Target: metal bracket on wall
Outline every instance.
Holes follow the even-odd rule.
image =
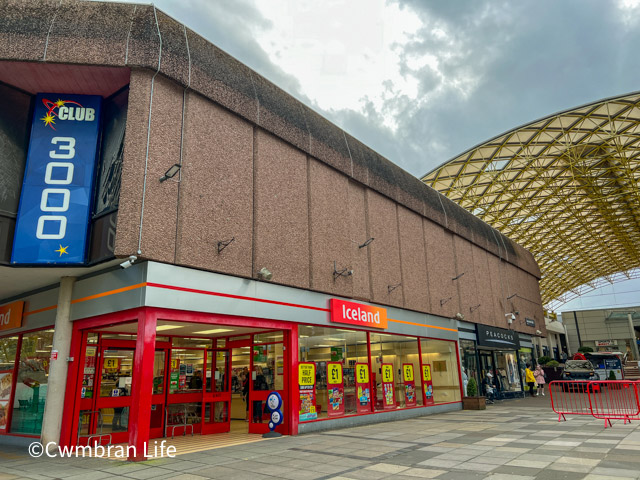
[[[232,238],[228,240],[218,241],[217,244],[217,253],[219,254],[230,244],[235,240],[235,237],[232,237]]]

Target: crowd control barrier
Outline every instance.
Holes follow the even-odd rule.
[[[611,419],[623,420],[625,424],[633,420],[640,420],[640,403],[638,391],[640,387],[640,382],[630,381],[552,381],[549,385],[549,389],[553,411],[558,414],[558,421],[566,420],[566,415],[589,415],[605,421],[605,428],[611,425]]]

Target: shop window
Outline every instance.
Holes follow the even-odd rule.
[[[156,350],[154,358],[153,377],[153,394],[160,394],[164,393],[165,375],[165,350]]]
[[[435,404],[452,402],[461,400],[459,375],[455,342],[429,339],[421,339],[422,365],[430,365],[433,388],[433,399]]]
[[[459,342],[459,346],[461,355],[461,360],[463,371],[463,382],[465,382],[465,374],[466,376],[466,382],[464,386],[466,396],[466,384],[470,378],[474,378],[479,385],[480,381],[476,351],[476,345],[474,341],[461,339]]]
[[[371,355],[372,375],[375,381],[376,391],[374,406],[375,410],[390,409],[390,403],[394,403],[394,408],[405,408],[409,406],[423,405],[422,392],[422,384],[420,374],[420,365],[417,338],[398,335],[372,333],[370,337],[371,345]],[[391,365],[392,371],[392,382],[385,382],[383,376],[383,365]],[[389,389],[389,383],[393,383],[391,393]]]
[[[131,395],[132,373],[134,350],[130,349],[105,349],[103,353],[100,390],[100,397],[122,397]]]
[[[9,411],[8,411],[12,390],[13,373],[17,351],[18,337],[8,337],[0,339],[0,433],[6,432]]]
[[[81,393],[81,398],[94,398],[96,365],[97,359],[97,351],[98,347],[94,345],[89,345],[85,347],[85,354],[83,370],[83,375]]]
[[[367,336],[366,332],[343,329],[300,325],[299,330],[299,362],[314,362],[316,367],[316,395],[315,399],[317,414],[317,418],[325,418],[329,415],[344,410],[344,414],[356,414],[356,404],[355,367],[357,363],[368,363],[367,342]],[[329,363],[338,363],[342,365],[343,381],[343,391],[338,388],[328,389],[327,369]]]
[[[203,388],[204,356],[204,350],[197,349],[171,349],[170,379],[169,394],[182,393],[192,393],[201,392]]]
[[[284,390],[284,354],[282,342],[277,344],[253,345],[252,349],[253,361],[253,370],[252,374],[253,390]]]
[[[172,337],[172,345],[182,347],[205,348],[212,348],[212,340],[205,338],[194,338]]]
[[[47,390],[49,366],[53,337],[53,330],[47,330],[24,334],[22,338],[16,388],[14,395],[11,432],[32,435],[39,435],[41,431]]]
[[[224,338],[218,338],[213,340],[215,341],[215,344],[214,344],[216,348],[222,348],[226,347],[226,339]]]
[[[266,343],[283,342],[283,331],[278,332],[271,332],[259,334],[254,335],[254,343]]]
[[[501,392],[518,392],[522,391],[516,353],[515,351],[496,351],[496,379],[499,384],[498,387]]]
[[[228,379],[226,378],[226,374],[229,362],[229,352],[226,350],[213,351],[209,350],[207,354],[210,365],[206,373],[206,388],[208,392],[223,392],[228,391]]]
[[[128,430],[129,414],[129,407],[123,406],[118,407],[104,408],[99,410],[97,429],[97,433],[108,433],[123,432]]]
[[[211,402],[205,404],[205,423],[225,423],[229,421],[229,413],[228,402]]]
[[[98,333],[88,333],[87,338],[87,343],[90,344],[97,344],[98,342],[99,337]]]

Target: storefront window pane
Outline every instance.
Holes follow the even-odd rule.
[[[210,368],[207,369],[206,376],[206,388],[208,392],[227,392],[229,387],[226,375],[229,362],[229,352],[225,350],[214,351],[211,350],[207,352]]]
[[[517,363],[516,351],[496,351],[496,379],[499,383],[498,387],[501,392],[519,392],[522,390],[520,380]]]
[[[479,386],[480,380],[478,370],[478,365],[476,351],[476,345],[474,341],[461,339],[459,342],[463,372],[462,376],[464,385],[463,386],[465,396],[466,394],[466,385],[470,378],[474,378]],[[465,374],[466,376],[466,383],[465,380]]]
[[[175,346],[184,347],[207,348],[212,348],[213,343],[212,339],[200,338],[192,338],[172,337],[172,345]]]
[[[327,418],[327,409],[329,405],[327,386],[327,362],[333,362],[342,363],[344,388],[343,398],[345,414],[356,414],[355,369],[355,363],[368,363],[367,350],[367,337],[366,332],[343,329],[307,326],[301,325],[299,329],[299,362],[314,362],[316,366],[316,404],[318,408],[318,418]],[[336,401],[332,398],[334,406]]]
[[[193,393],[202,391],[203,387],[204,355],[204,350],[197,349],[172,349],[171,354],[170,377],[170,394],[179,393]]]
[[[526,348],[522,347],[518,352],[519,356],[519,365],[518,365],[521,377],[521,381],[525,379],[525,370],[527,364],[531,365],[533,371],[535,363],[533,360],[533,352],[531,348]],[[525,382],[523,386],[525,392],[529,392],[529,386]]]
[[[283,335],[282,330],[278,332],[270,332],[262,334],[258,334],[254,335],[254,343],[264,343],[283,342]]]
[[[47,390],[49,366],[53,337],[53,330],[47,330],[23,334],[16,388],[14,396],[11,432],[16,433],[39,435],[41,431]]]
[[[97,433],[110,433],[126,431],[128,429],[129,413],[129,407],[121,406],[122,407],[105,408],[99,409],[100,415],[98,416]]]
[[[100,397],[122,397],[131,395],[132,371],[134,352],[132,349],[104,349],[103,353],[100,392]]]
[[[431,365],[434,402],[437,404],[457,401],[461,400],[459,376],[455,342],[429,339],[421,339],[422,361],[423,365],[427,364]]]
[[[416,337],[386,334],[370,334],[371,343],[371,355],[372,375],[376,385],[377,394],[375,404],[375,410],[384,410],[382,378],[382,364],[389,364],[393,365],[393,376],[395,403],[395,408],[405,408],[412,405],[412,399],[418,405],[423,405],[418,346]],[[403,364],[413,365],[413,391],[411,391],[411,383],[405,382]]]
[[[12,392],[12,387],[13,373],[17,351],[18,336],[14,337],[8,337],[0,339],[0,433],[6,433],[8,414],[8,407]]]
[[[164,350],[156,350],[154,360],[153,390],[153,394],[160,394],[164,393],[164,387],[165,379],[164,381],[165,363],[165,354]]]

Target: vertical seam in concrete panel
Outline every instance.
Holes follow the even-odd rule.
[[[256,187],[256,180],[257,176],[256,172],[257,142],[257,127],[253,125],[252,164],[252,240],[251,244],[252,246],[251,269],[251,278],[255,278],[256,246],[257,240],[256,233],[257,202]]]
[[[425,233],[425,219],[421,217],[421,227],[423,242],[424,253],[426,282],[427,296],[428,311],[431,312],[432,310],[430,293],[429,286],[430,285],[429,280],[429,269],[428,250]]]
[[[137,5],[134,5],[134,8],[131,17],[131,21],[126,43],[125,56],[124,64],[127,65],[128,63],[128,59],[129,43],[132,29],[137,9]]]
[[[311,199],[311,161],[308,154],[306,155],[307,169],[307,210],[308,245],[309,281],[309,288],[313,289],[313,263],[312,232],[312,223],[311,216],[312,212]]]
[[[369,189],[365,187],[364,190],[364,199],[365,219],[366,237],[367,239],[371,238],[370,224],[369,219]],[[367,247],[368,270],[369,282],[369,300],[373,301],[374,296],[373,293],[373,274],[372,269],[371,248]]]
[[[503,265],[501,252],[501,248],[499,243],[495,232],[493,228],[490,229],[494,237],[494,239],[498,248],[499,263],[499,267],[498,271],[500,283],[500,300],[502,303],[502,299],[506,299],[506,296],[504,292],[504,286],[503,279],[504,275],[501,274],[501,270],[504,268]]]
[[[257,110],[256,125],[260,125],[260,103],[254,81],[253,76],[251,69],[247,69],[249,73],[250,78],[254,92],[254,95],[256,100]]]
[[[445,218],[445,227],[448,228],[448,219],[447,214],[442,201],[441,194],[439,193],[437,193],[438,198],[440,202]]]
[[[58,12],[62,4],[62,0],[60,0],[60,1],[52,18],[52,20],[46,38],[42,61],[46,63],[46,58],[49,41],[51,32]]]
[[[343,129],[343,131],[342,131],[346,146],[349,154],[350,160],[351,174],[352,179],[353,177],[353,160],[348,143],[347,136],[346,138],[346,134]]]
[[[402,304],[404,308],[408,308],[406,304],[405,288],[403,271],[402,250],[402,244],[400,228],[399,209],[399,205],[395,202],[396,212],[396,225],[397,229],[398,241],[399,251],[398,249],[400,264],[400,287],[402,294]],[[388,300],[391,301],[391,298]]]
[[[454,259],[454,269],[456,278],[459,275],[458,270],[458,262],[455,235],[450,233],[448,234],[451,235],[453,255]],[[462,299],[460,286],[461,282],[459,281],[455,281],[458,298],[458,306],[462,311]],[[452,282],[452,279],[448,279],[449,282]],[[463,312],[458,312],[461,313]]]

